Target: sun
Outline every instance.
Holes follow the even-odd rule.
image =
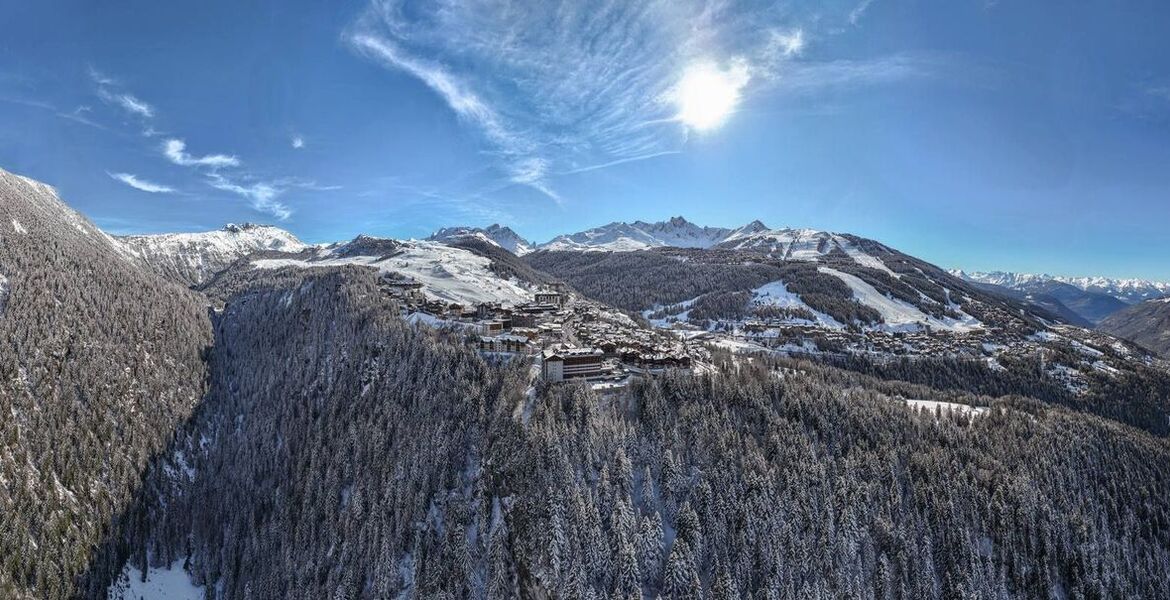
[[[750,79],[747,65],[742,61],[735,61],[726,69],[720,69],[714,62],[704,61],[691,64],[684,72],[682,77],[674,89],[673,99],[677,109],[676,119],[696,130],[703,131],[712,130],[722,125],[734,111],[740,101],[742,89]]]

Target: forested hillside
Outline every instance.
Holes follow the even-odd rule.
[[[678,374],[637,383],[625,394],[600,396],[585,386],[542,387],[529,397],[520,369],[490,366],[442,332],[409,328],[389,316],[367,271],[323,273],[232,299],[218,324],[212,392],[196,418],[178,439],[170,459],[154,465],[151,490],[124,524],[118,544],[136,563],[188,564],[197,582],[230,598],[941,598],[1166,597],[1170,556],[1170,448],[1163,439],[1097,418],[1020,399],[981,397],[877,380],[831,368],[789,361],[721,362],[718,374],[700,377]]]
[[[197,583],[222,590],[227,598],[388,597],[416,578],[420,585],[469,585],[469,579],[452,577],[456,569],[484,571],[493,505],[487,489],[488,458],[507,430],[518,428],[511,411],[524,397],[526,370],[492,368],[458,338],[427,328],[413,328],[400,320],[396,306],[379,291],[374,270],[350,267],[342,269],[261,271],[268,281],[232,296],[216,323],[216,345],[210,357],[212,386],[196,418],[178,435],[169,459],[157,463],[147,479],[151,483],[91,573],[88,592],[99,596],[126,559],[165,566],[184,559]]]
[[[1007,301],[963,298],[982,321],[1008,324],[1045,343],[1043,353],[999,360],[824,358],[817,362],[731,353],[712,344],[700,368],[629,378],[624,387],[542,383],[528,360],[479,353],[465,328],[408,324],[376,267],[335,261],[311,268],[238,262],[194,291],[160,280],[40,184],[0,172],[0,450],[0,598],[104,598],[129,588],[127,575],[165,573],[209,598],[729,599],[734,598],[1166,598],[1170,590],[1170,441],[1100,415],[1161,432],[1170,385],[1162,367],[1114,338],[1073,329],[1051,329]],[[713,318],[736,309],[748,289],[781,277],[816,310],[844,316],[865,306],[844,297],[849,281],[811,266],[673,250],[590,257],[540,252],[524,263],[499,248],[426,246],[492,260],[478,272],[548,285],[542,262],[584,290],[631,308],[639,291],[665,290],[651,302],[704,296],[691,307]],[[893,298],[915,298],[940,316],[957,309],[929,266],[891,260],[888,272],[829,254],[826,260]],[[1076,392],[1048,364],[1101,364]],[[361,237],[359,242],[395,255],[399,242]],[[1133,359],[1134,371],[1103,369]]]
[[[1163,356],[1170,357],[1170,301],[1164,299],[1147,301],[1112,314],[1100,323],[1099,330],[1131,340]]]
[[[185,421],[204,393],[204,351],[211,342],[210,324],[202,299],[180,286],[163,282],[120,253],[102,232],[62,203],[50,187],[0,170],[0,281],[6,289],[0,301],[0,598],[62,598],[72,596],[74,578],[84,570],[112,517],[130,502],[150,457],[165,447],[176,427]]]

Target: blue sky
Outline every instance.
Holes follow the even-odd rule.
[[[0,43],[0,166],[56,185],[66,200],[111,232],[198,231],[240,221],[273,222],[312,242],[345,239],[360,233],[418,238],[443,225],[505,223],[535,241],[617,220],[660,220],[679,213],[700,224],[736,226],[757,218],[772,226],[807,226],[868,236],[943,266],[1170,279],[1170,7],[1163,2],[855,0],[827,3],[689,1],[581,3],[525,2],[284,1],[173,3],[130,1],[113,3],[0,0],[7,27]]]

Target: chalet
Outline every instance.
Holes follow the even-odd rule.
[[[482,335],[487,336],[491,336],[502,333],[505,329],[503,321],[498,320],[484,320],[476,323],[475,326],[476,330]]]
[[[529,339],[523,336],[508,334],[501,334],[494,336],[481,336],[479,339],[479,349],[483,351],[500,352],[521,353],[527,351]]]
[[[552,305],[558,308],[563,307],[565,296],[558,292],[537,292],[534,296],[535,304],[547,304]]]
[[[535,328],[537,325],[537,319],[536,315],[522,312],[517,312],[512,314],[511,319],[513,328]]]
[[[586,378],[600,376],[603,370],[603,356],[601,350],[590,348],[561,348],[546,350],[542,355],[542,377],[551,382],[559,382],[573,378]]]

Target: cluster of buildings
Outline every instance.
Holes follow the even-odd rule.
[[[539,360],[543,378],[554,383],[570,379],[607,380],[623,379],[631,373],[657,372],[669,368],[689,368],[692,364],[692,356],[705,350],[699,345],[689,346],[664,333],[644,328],[624,314],[587,301],[571,299],[566,290],[554,289],[534,292],[532,301],[512,306],[490,303],[467,306],[426,298],[420,282],[387,274],[380,282],[382,289],[401,304],[405,315],[422,315],[429,322],[463,327],[473,336],[475,345],[482,352],[533,356]]]

